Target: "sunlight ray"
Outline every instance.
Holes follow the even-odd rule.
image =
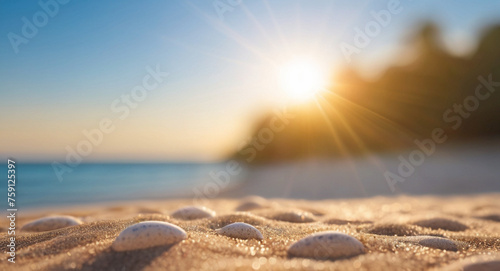
[[[353,173],[355,174],[357,182],[356,183],[359,188],[362,192],[362,193],[366,195],[367,194],[363,184],[360,179],[356,169],[352,155],[349,152],[343,145],[340,138],[336,132],[335,129],[332,124],[330,119],[317,99],[315,99],[315,100],[317,107],[322,115],[323,118],[333,136],[335,143],[339,148],[341,154],[349,164],[351,167]]]
[[[276,32],[280,39],[282,44],[285,48],[285,52],[286,50],[287,54],[290,54],[290,44],[286,39],[281,28],[277,22],[276,20],[276,16],[275,16],[273,11],[267,0],[262,0],[271,19]]]
[[[337,133],[326,113],[323,108],[319,103],[317,99],[314,99],[316,105],[320,112],[323,119],[327,125],[327,127],[332,134],[335,143],[341,152],[341,154],[347,156],[345,157],[350,157],[349,153],[345,148],[340,140],[340,138]]]
[[[335,114],[337,118],[343,126],[346,131],[352,138],[358,146],[364,153],[368,151],[367,150],[364,144],[352,129],[350,125],[348,124],[344,118],[338,111],[335,107],[330,105],[327,100],[323,98],[325,97],[320,96],[325,103],[330,106],[330,108]]]
[[[217,54],[212,53],[199,47],[181,41],[181,40],[169,38],[167,37],[163,37],[164,40],[169,43],[179,47],[182,48],[190,50],[194,52],[198,53],[218,59],[228,63],[236,64],[240,66],[243,66],[255,68],[260,68],[260,65],[254,64],[237,59],[224,56]]]
[[[367,113],[372,115],[377,118],[395,127],[401,125],[398,125],[384,117],[370,110],[350,101],[339,95],[330,92],[330,94],[335,95],[335,98],[339,99],[340,102],[346,102],[349,106],[356,107],[350,109],[362,111],[363,113]],[[381,174],[387,170],[387,168],[375,154],[369,151],[365,151],[364,154],[365,154],[370,162],[378,168]],[[338,110],[335,110],[333,106],[328,104],[328,101],[323,97],[321,97],[335,112],[340,121],[343,123],[348,132],[352,135],[356,136],[356,142],[361,144],[364,150],[367,150],[364,145],[351,129],[339,114]],[[360,116],[364,116],[361,113]]]
[[[280,47],[276,45],[276,44],[273,40],[269,35],[265,28],[263,26],[250,10],[248,9],[244,3],[241,4],[243,10],[246,15],[253,23],[265,38],[268,43],[274,48],[272,49],[279,49]]]
[[[404,129],[404,132],[414,133],[413,132],[406,129],[400,125],[389,119],[372,110],[371,110],[353,102],[341,96],[336,94],[332,91],[329,91],[328,94],[333,95],[344,102],[349,104],[349,105],[355,107],[351,109],[353,109],[358,110],[373,116],[390,125],[395,128],[398,127],[396,128]]]
[[[275,65],[275,61],[274,61],[259,50],[253,46],[249,42],[236,32],[234,31],[219,20],[214,18],[214,17],[209,15],[194,4],[190,0],[186,0],[186,2],[191,8],[193,10],[203,19],[212,25],[216,30],[230,38],[246,49],[254,54],[258,57],[266,62],[271,65]]]

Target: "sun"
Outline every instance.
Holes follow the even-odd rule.
[[[319,64],[312,59],[308,58],[296,58],[283,65],[279,70],[279,80],[280,86],[285,92],[288,97],[292,100],[302,102],[311,100],[320,91],[324,90],[326,86],[326,77],[324,71]]]

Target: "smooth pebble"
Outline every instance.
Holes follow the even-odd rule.
[[[251,210],[263,208],[264,206],[259,203],[250,201],[246,201],[248,202],[244,202],[237,206],[236,211],[249,211]]]
[[[373,234],[381,235],[394,236],[415,236],[419,234],[419,230],[417,226],[413,225],[395,224],[375,224],[366,231]]]
[[[170,223],[159,221],[145,221],[129,226],[121,232],[112,244],[112,248],[116,251],[125,251],[149,248],[158,246],[175,244],[187,238],[187,234],[182,228]]]
[[[363,224],[370,224],[374,222],[370,221],[366,221],[362,220],[358,221],[354,220],[348,220],[332,218],[324,221],[324,223],[328,224],[339,225],[346,225],[350,224],[354,225]]]
[[[291,245],[288,249],[288,255],[291,256],[308,258],[319,259],[335,259],[351,257],[365,253],[364,245],[357,239],[349,235],[333,231],[326,231],[313,234],[299,240]]]
[[[434,219],[421,220],[414,223],[416,225],[423,227],[425,227],[437,230],[437,229],[441,229],[451,231],[463,231],[469,228],[465,225],[459,222],[453,220],[442,218],[432,218]]]
[[[70,216],[48,216],[50,217],[45,217],[31,222],[25,225],[21,229],[22,231],[41,232],[54,230],[71,226],[74,226],[82,224],[80,220],[74,217]]]
[[[267,207],[268,203],[267,200],[259,196],[249,196],[242,199],[242,203],[236,207],[237,212],[238,211],[248,211],[256,209],[260,209],[266,207]]]
[[[486,215],[478,217],[478,218],[486,220],[492,220],[490,221],[500,222],[500,214],[489,214],[491,215]]]
[[[438,249],[446,250],[451,251],[458,251],[458,247],[456,243],[454,241],[444,238],[433,236],[413,236],[406,239],[410,241],[410,242],[417,243],[422,246]]]
[[[253,201],[257,202],[266,203],[267,201],[267,199],[260,196],[254,195],[249,195],[251,196],[247,196],[241,199],[243,201]]]
[[[454,271],[458,270],[467,271],[481,271],[500,270],[500,260],[497,256],[489,255],[479,255],[475,256],[469,257],[444,267],[439,270],[446,271]]]
[[[172,213],[172,217],[179,219],[188,220],[192,220],[197,219],[214,217],[216,212],[205,207],[192,206],[188,206],[179,209]]]
[[[464,266],[463,269],[465,271],[481,271],[496,270],[500,270],[500,260],[494,260],[492,261],[487,261],[472,263],[469,264]]]
[[[242,239],[252,239],[263,240],[264,238],[261,232],[253,226],[249,224],[241,222],[237,222],[225,226],[222,228],[216,230],[217,233],[223,235],[230,237]]]
[[[296,211],[292,211],[288,212],[280,213],[278,214],[273,216],[272,218],[276,220],[289,222],[296,223],[303,223],[314,222],[315,220],[312,214],[308,212]]]

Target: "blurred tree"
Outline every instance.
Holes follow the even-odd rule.
[[[465,119],[457,130],[451,128],[451,123],[444,121],[443,114],[449,109],[454,109],[454,105],[462,105],[466,97],[473,95],[480,82],[478,76],[486,78],[491,74],[493,81],[500,82],[500,26],[495,26],[488,29],[481,39],[476,52],[471,57],[459,57],[451,55],[439,45],[439,28],[434,23],[428,22],[422,25],[414,38],[410,48],[414,48],[416,57],[413,62],[405,66],[395,66],[390,68],[379,78],[372,82],[366,81],[348,66],[336,76],[336,89],[319,97],[316,102],[309,105],[289,109],[295,116],[283,131],[276,132],[272,141],[256,152],[255,158],[250,159],[241,152],[234,154],[235,158],[252,162],[277,161],[315,156],[346,156],[357,155],[369,152],[389,150],[412,146],[414,139],[430,138],[433,128],[444,128],[453,140],[479,138],[485,136],[500,136],[500,93],[492,93],[488,99],[480,101],[480,106]],[[256,127],[255,138],[260,130],[272,125],[271,120],[275,117],[271,114]],[[251,143],[244,148],[253,148]]]

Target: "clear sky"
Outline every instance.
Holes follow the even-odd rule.
[[[74,150],[86,137],[82,131],[97,129],[103,120],[110,120],[114,129],[102,136],[102,142],[95,144],[85,161],[118,160],[135,160],[154,161],[171,160],[208,161],[221,158],[235,150],[250,133],[252,126],[265,112],[283,104],[286,98],[278,83],[277,68],[297,56],[311,56],[319,61],[328,74],[347,63],[338,45],[343,42],[352,44],[356,27],[362,28],[373,18],[370,12],[386,9],[388,1],[267,0],[173,1],[68,1],[65,5],[55,1],[33,1],[2,0],[0,6],[0,156],[39,161],[65,160],[69,148]],[[385,60],[410,33],[414,24],[429,17],[439,23],[444,31],[444,43],[459,53],[473,48],[475,39],[485,25],[500,22],[500,1],[418,1],[400,0],[401,13],[392,15],[390,23],[357,55],[353,56],[353,63],[368,73],[385,65]],[[169,73],[140,100],[131,105],[122,100],[123,95],[130,95],[133,88],[143,86],[143,79],[150,74],[147,67]],[[130,110],[125,116],[123,106]]]

